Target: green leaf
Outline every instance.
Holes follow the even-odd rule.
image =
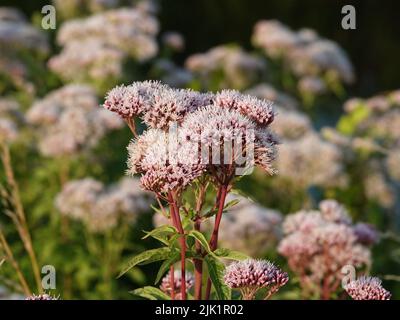
[[[127,265],[120,273],[117,278],[119,278],[135,266],[139,264],[146,264],[158,261],[168,259],[171,253],[171,252],[170,248],[164,247],[162,248],[148,250],[139,254],[135,256],[129,261]]]
[[[214,251],[215,255],[221,258],[223,258],[238,261],[244,260],[250,258],[249,256],[238,251],[233,250],[226,248],[219,248]]]
[[[239,199],[235,199],[230,201],[224,206],[224,211],[226,211],[228,210],[240,202],[240,200]],[[210,210],[203,215],[202,217],[205,218],[209,218],[217,214],[218,210],[219,209],[215,208],[211,210]]]
[[[202,217],[205,218],[209,218],[215,215],[217,215],[215,214],[219,211],[216,209],[210,209],[209,211],[205,213]]]
[[[225,204],[224,209],[224,211],[228,210],[240,202],[240,200],[239,199],[235,199],[233,200],[232,200]]]
[[[157,228],[156,228],[149,232],[146,232],[146,235],[141,239],[145,239],[151,236],[159,234],[172,234],[177,232],[177,231],[173,226],[167,225],[163,225]]]
[[[230,300],[231,292],[230,288],[225,285],[223,278],[225,268],[224,264],[217,259],[209,255],[207,255],[204,259],[207,265],[210,278],[215,289],[218,299],[223,300]]]
[[[231,194],[235,194],[245,198],[251,202],[255,203],[257,202],[248,195],[241,190],[240,189],[232,188],[230,191]]]
[[[127,272],[127,276],[131,279],[137,284],[140,285],[144,285],[147,283],[145,274],[142,270],[137,267],[134,267],[128,274]]]
[[[181,236],[181,235],[177,233],[178,234],[176,234],[169,239],[169,246],[171,249],[171,250],[176,248],[179,249],[179,245],[180,245],[178,240]]]
[[[168,236],[172,235],[177,233],[177,231],[173,226],[167,225],[163,225],[149,232],[145,231],[146,235],[141,239],[145,239],[149,237],[152,237],[157,240],[165,244],[165,245],[169,245]]]
[[[159,289],[151,286],[148,286],[134,290],[129,293],[131,293],[137,296],[143,297],[152,300],[170,300],[170,297]]]
[[[199,241],[200,245],[201,244],[208,254],[215,256],[213,252],[212,252],[207,240],[201,232],[195,230],[191,230],[188,234],[188,236],[194,237],[195,239]]]
[[[167,272],[171,265],[172,265],[180,259],[180,254],[177,250],[177,252],[171,254],[170,258],[169,258],[162,263],[156,277],[155,284],[157,284],[161,279],[166,272]]]

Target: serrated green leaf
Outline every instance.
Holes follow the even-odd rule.
[[[164,247],[160,248],[148,250],[139,254],[135,256],[129,261],[127,265],[120,273],[117,278],[119,278],[135,266],[139,264],[146,264],[158,261],[167,259],[170,255],[171,251],[170,248]]]
[[[219,248],[214,251],[215,255],[221,258],[230,259],[230,260],[241,261],[250,258],[249,256],[238,251],[233,250],[226,248]]]
[[[229,287],[225,285],[223,278],[225,268],[224,264],[217,259],[212,256],[207,255],[204,260],[205,260],[208,270],[211,281],[215,289],[218,299],[223,300],[230,300],[231,295],[231,291]]]
[[[172,265],[180,259],[180,253],[178,252],[176,252],[171,254],[170,258],[164,261],[160,267],[155,280],[155,284],[157,284],[161,279],[166,272],[167,272],[171,265]]]
[[[142,297],[152,300],[170,300],[170,297],[159,289],[151,286],[148,286],[141,288],[131,291],[132,294]]]

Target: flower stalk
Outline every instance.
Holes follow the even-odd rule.
[[[180,235],[180,239],[181,253],[180,251],[181,259],[181,294],[182,300],[186,300],[187,295],[186,292],[186,267],[185,263],[186,255],[186,246],[185,235],[183,227],[181,221],[179,213],[179,209],[176,200],[176,194],[172,191],[168,193],[168,199],[171,210],[172,215],[174,223]]]

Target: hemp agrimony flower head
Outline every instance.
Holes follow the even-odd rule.
[[[24,299],[27,300],[59,300],[59,298],[52,296],[48,294],[43,294],[35,295],[36,294],[29,296]]]
[[[211,98],[207,95],[187,89],[176,90],[168,88],[155,92],[151,107],[147,109],[143,117],[143,120],[146,125],[152,128],[167,130],[172,123],[181,123],[187,114],[194,111],[198,108],[209,104]]]
[[[143,82],[135,82],[128,86],[122,85],[114,88],[108,92],[103,106],[109,110],[116,113],[123,118],[132,118],[143,114],[151,107],[154,102],[156,96],[162,91],[168,90],[169,88],[157,81],[145,81]]]
[[[201,150],[203,162],[208,164],[208,168],[214,167],[218,170],[223,169],[224,165],[234,164],[233,169],[241,166],[251,167],[256,164],[268,172],[273,173],[272,162],[275,157],[275,146],[277,142],[275,138],[267,128],[263,129],[258,128],[254,122],[236,110],[231,110],[215,105],[210,105],[188,115],[182,124],[182,141],[198,143]]]
[[[257,291],[263,288],[269,288],[265,298],[268,298],[279,290],[279,288],[286,284],[289,279],[288,274],[277,267],[272,263],[266,260],[247,259],[247,260],[232,263],[226,268],[224,278],[225,283],[232,289],[240,289],[244,300],[253,300]]]
[[[381,280],[375,277],[367,277],[363,276],[356,280],[351,281],[348,285],[344,286],[346,291],[352,299],[357,300],[390,300],[391,296],[391,293],[382,287]]]
[[[256,165],[273,174],[272,162],[276,153],[277,138],[269,131],[268,126],[273,120],[274,114],[270,102],[228,91],[220,93],[222,103],[218,104],[212,93],[201,93],[186,89],[176,90],[155,81],[135,82],[129,86],[122,86],[112,89],[107,96],[103,107],[117,113],[122,117],[130,120],[137,115],[150,128],[129,144],[128,174],[142,173],[142,185],[148,190],[163,193],[178,188],[184,188],[208,169],[218,180],[228,182],[236,174],[239,167],[244,171]],[[231,172],[225,172],[228,166]]]
[[[129,153],[128,164],[128,173],[133,174],[137,172],[142,173],[141,182],[143,187],[147,190],[161,193],[184,188],[205,171],[205,165],[201,163],[199,153],[195,144],[189,142],[185,143],[178,141],[176,136],[157,129],[151,129],[128,146]]]
[[[341,268],[346,265],[351,265],[358,269],[370,265],[370,248],[366,246],[365,240],[357,235],[357,228],[351,224],[351,220],[343,206],[333,200],[325,200],[320,205],[320,211],[302,211],[288,216],[284,221],[283,228],[285,235],[278,248],[278,252],[287,258],[289,266],[299,277],[302,288],[307,295],[313,294],[325,299],[329,299],[333,293],[339,289],[338,284],[342,277]]]
[[[157,193],[165,193],[174,190],[183,189],[204,173],[206,168],[202,163],[197,149],[197,145],[190,143],[181,143],[163,131],[160,131],[156,141],[146,150],[146,153],[141,162],[140,166],[144,173],[141,178],[142,185],[146,190],[153,191]]]
[[[243,115],[249,118],[259,125],[266,126],[270,124],[274,119],[274,112],[271,101],[259,99],[253,96],[248,95],[244,95],[235,90],[223,90],[215,95],[215,104],[221,107],[226,108],[237,111]]]
[[[172,286],[171,281],[171,272],[168,272],[163,278],[161,282],[160,289],[165,293],[171,296],[172,288],[174,289],[175,297],[176,301],[181,299],[180,293],[181,289],[182,275],[180,270],[175,270],[174,273],[174,277],[173,275],[174,282]],[[187,292],[193,287],[194,283],[194,279],[193,275],[189,272],[186,272],[186,278],[185,276],[186,286],[186,290]]]
[[[204,94],[187,89],[175,90],[160,82],[156,81],[146,81],[142,82],[135,82],[128,86],[120,86],[113,89],[107,94],[104,106],[107,109],[118,114],[123,118],[128,119],[135,117],[140,117],[148,127],[167,130],[172,123],[181,123],[186,114],[211,103],[212,99],[212,94]]]

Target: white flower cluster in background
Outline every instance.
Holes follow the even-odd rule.
[[[341,270],[342,266],[351,265],[357,268],[370,266],[371,253],[369,247],[378,241],[378,233],[369,225],[353,225],[350,217],[344,207],[334,200],[323,200],[319,206],[319,210],[309,211],[303,210],[287,216],[283,224],[283,229],[285,236],[279,245],[278,252],[288,259],[289,266],[300,278],[300,282],[304,290],[321,294],[321,288],[333,292],[337,290],[342,278]]]
[[[18,85],[24,86],[29,89],[31,89],[31,85],[26,81],[28,70],[24,61],[18,57],[20,53],[26,53],[42,55],[46,55],[49,50],[48,40],[44,33],[30,24],[21,12],[14,8],[0,7],[0,74],[4,73],[14,81]]]
[[[116,116],[99,107],[98,100],[94,90],[90,87],[86,85],[71,84],[65,86],[50,93],[42,99],[34,103],[27,113],[26,117],[28,122],[38,128],[39,138],[39,148],[42,154],[48,156],[54,156],[71,155],[89,148],[95,146],[98,142],[108,131],[121,128],[124,122]]]
[[[264,61],[260,58],[252,55],[246,52],[241,48],[237,46],[221,45],[210,49],[204,53],[200,53],[189,56],[185,62],[185,67],[196,75],[206,88],[215,81],[220,82],[218,89],[228,88],[232,88],[240,90],[248,87],[257,82],[265,71],[266,66]]]
[[[117,8],[123,6],[131,6],[136,4],[137,9],[154,14],[158,12],[158,7],[156,1],[150,0],[67,0],[69,1],[61,0],[52,0],[53,5],[56,7],[57,13],[62,19],[70,19],[78,16],[87,15],[104,11]]]
[[[400,146],[400,90],[396,90],[385,94],[377,95],[367,99],[355,98],[349,99],[344,105],[344,109],[349,116],[362,113],[361,120],[355,123],[355,128],[353,128],[353,135],[362,136],[369,136],[385,143],[384,146],[390,148]]]
[[[219,242],[221,246],[242,252],[253,257],[261,257],[266,251],[274,246],[281,239],[281,228],[282,216],[280,212],[271,209],[265,208],[241,196],[235,196],[231,195],[227,197],[227,202],[238,199],[239,203],[232,207],[228,212],[223,215],[219,235]]]
[[[271,85],[266,83],[260,83],[249,89],[244,92],[247,94],[252,95],[257,97],[261,99],[265,99],[267,100],[274,101],[274,105],[278,107],[282,107],[289,110],[297,110],[299,107],[299,105],[295,98],[294,98],[287,93],[282,91],[278,90]]]
[[[142,63],[152,58],[158,53],[158,46],[155,38],[159,29],[158,22],[154,16],[148,12],[134,8],[120,8],[106,11],[84,18],[66,21],[62,26],[57,36],[57,43],[63,47],[61,53],[49,59],[49,68],[66,81],[97,81],[110,79],[118,79],[122,76],[124,60],[130,58]]]
[[[148,211],[154,200],[150,194],[142,190],[138,180],[133,178],[124,178],[119,182],[115,184],[107,186],[100,182],[92,178],[83,178],[85,179],[71,181],[66,184],[56,198],[55,203],[58,210],[64,215],[76,220],[82,221],[92,232],[104,232],[117,226],[121,220],[131,223],[134,223],[141,214]]]
[[[310,29],[302,29],[296,32],[280,22],[276,20],[262,20],[255,25],[252,40],[254,46],[261,48],[267,56],[273,59],[282,59],[284,64],[300,79],[298,86],[299,90],[305,92],[315,94],[324,93],[328,84],[332,81],[337,81],[340,83],[351,84],[355,77],[352,65],[345,52],[339,45],[332,41],[321,37],[314,31]]]
[[[0,98],[0,141],[4,141],[9,143],[14,141],[18,135],[18,122],[23,122],[23,116],[19,109],[19,104],[15,101],[10,99],[4,98]]]
[[[276,162],[280,178],[290,181],[295,187],[306,188],[313,186],[327,187],[336,186],[342,186],[346,184],[346,175],[344,171],[343,154],[341,149],[335,144],[324,139],[319,132],[313,129],[310,118],[303,112],[292,110],[288,110],[284,108],[277,108],[277,115],[275,120],[272,125],[272,129],[277,133],[282,142],[279,146],[279,155]]]
[[[364,175],[361,181],[357,181],[364,184],[365,196],[369,199],[376,202],[381,206],[389,209],[396,205],[396,200],[399,186],[400,176],[399,170],[400,158],[400,89],[383,94],[376,95],[370,98],[363,99],[359,98],[352,98],[346,101],[344,105],[344,109],[346,113],[339,122],[337,130],[330,128],[324,128],[322,131],[324,137],[341,148],[346,160],[350,164],[354,162],[357,157],[362,157],[365,169],[368,174]]]
[[[168,59],[162,58],[156,60],[153,67],[153,71],[163,83],[165,83],[173,87],[184,88],[189,86],[190,82],[194,79],[194,75],[188,70],[177,65],[172,61]]]

